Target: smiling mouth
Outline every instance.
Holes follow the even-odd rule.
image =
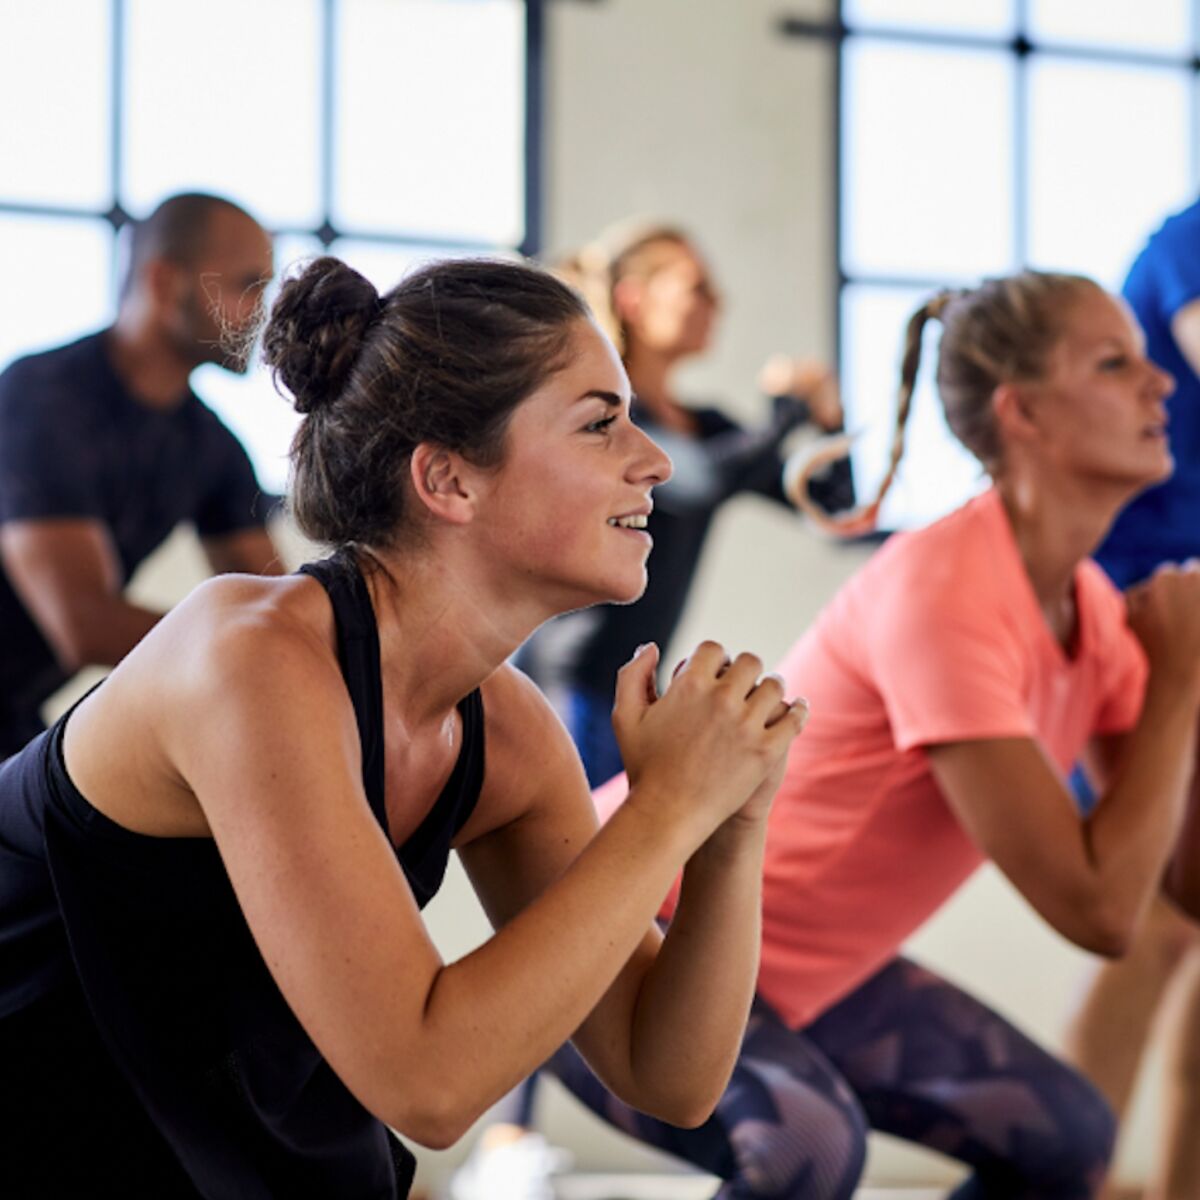
[[[610,517],[607,523],[611,526],[629,529],[645,529],[647,526],[647,517],[641,514],[618,517]]]

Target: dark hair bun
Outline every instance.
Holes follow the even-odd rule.
[[[262,349],[263,359],[293,398],[298,412],[308,414],[332,404],[343,390],[367,332],[381,311],[381,300],[374,286],[366,278],[336,258],[325,256],[311,261],[300,274],[286,279],[273,306],[263,334]]]

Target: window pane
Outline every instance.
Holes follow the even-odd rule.
[[[1164,53],[1190,54],[1192,43],[1191,1],[1187,0],[1082,0],[1029,0],[1029,35],[1034,42],[1050,41],[1134,51],[1143,50]]]
[[[315,226],[320,223],[319,160],[320,135],[319,8],[315,0],[207,0],[203,5],[164,3],[159,0],[129,0],[126,28],[127,76],[123,122],[126,138],[124,185],[127,202],[139,216],[167,194],[182,190],[211,190],[242,202],[267,225]]]
[[[193,373],[192,385],[201,397],[237,435],[251,457],[261,486],[267,493],[284,494],[287,480],[287,451],[300,418],[288,400],[275,389],[269,371],[259,363],[257,357],[245,376],[231,373],[214,364],[206,364]],[[303,261],[324,253],[321,244],[314,238],[280,236],[275,241],[276,278],[264,297],[268,307],[278,294],[279,282],[290,268],[297,268]]]
[[[847,430],[861,432],[852,452],[857,493],[864,501],[872,498],[887,468],[895,425],[896,396],[905,327],[909,318],[928,293],[924,290],[850,285],[842,293],[843,348],[841,368]],[[940,324],[932,321],[928,326],[914,400],[907,425],[905,449],[898,475],[881,509],[880,528],[889,529],[916,527],[943,515],[986,486],[987,480],[978,461],[949,433],[933,383]]]
[[[870,27],[1001,36],[1011,35],[1015,29],[1014,0],[971,0],[970,4],[959,0],[844,0],[842,17],[850,27]]]
[[[0,198],[9,201],[51,204],[105,210],[111,205],[113,189],[110,173],[110,0],[0,0],[0,113]]]
[[[418,266],[431,260],[451,257],[476,255],[481,252],[476,248],[461,248],[401,246],[355,239],[339,239],[330,247],[330,252],[345,261],[368,278],[382,294],[398,284],[403,276]]]
[[[846,43],[844,63],[843,206],[845,268],[851,273],[964,278],[1007,270],[1013,262],[1013,61],[1010,55],[988,51],[930,50],[855,37]]]
[[[113,312],[112,259],[112,228],[104,221],[51,218],[0,214],[0,254],[8,280],[19,280],[19,296],[13,292],[11,282],[0,328],[0,366],[21,354],[62,343],[98,329],[111,320]]]
[[[371,230],[516,245],[523,235],[524,56],[523,5],[517,0],[341,0],[338,40],[335,225],[354,231]]]
[[[1041,55],[1030,59],[1030,259],[1037,266],[1080,271],[1111,287],[1118,287],[1130,262],[1149,232],[1166,212],[1190,199],[1189,138],[1190,74],[1185,70],[1137,68],[1109,64],[1068,62]]]

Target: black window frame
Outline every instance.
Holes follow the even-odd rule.
[[[467,237],[448,239],[415,232],[399,233],[363,227],[339,227],[333,220],[337,7],[341,0],[319,0],[321,57],[319,79],[321,94],[318,157],[321,218],[315,225],[273,225],[273,233],[317,238],[326,249],[340,237],[386,245],[458,252],[489,252],[504,248],[532,257],[541,249],[544,217],[544,149],[545,7],[548,0],[517,0],[524,4],[524,84],[525,104],[523,142],[523,237],[514,245],[480,241]],[[106,221],[115,237],[135,216],[121,195],[125,148],[123,122],[125,79],[125,37],[129,16],[129,0],[109,0],[111,37],[109,50],[112,65],[109,96],[110,146],[109,170],[114,193],[110,204],[102,209],[77,206],[0,199],[0,215],[10,215]]]

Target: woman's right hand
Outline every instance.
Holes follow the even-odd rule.
[[[1200,562],[1191,560],[1181,565],[1167,564],[1159,567],[1149,579],[1126,592],[1128,624],[1141,643],[1154,673],[1177,680],[1195,702],[1200,702]]]
[[[775,675],[762,676],[762,660],[746,653],[731,660],[722,646],[706,640],[679,666],[664,693],[658,696],[653,678],[659,655],[654,646],[642,647],[618,675],[613,721],[633,795],[655,796],[656,811],[665,811],[704,824],[698,835],[705,838],[717,825],[744,808],[766,783],[775,783],[790,743],[802,728],[808,712],[805,703],[785,701],[782,681]]]
[[[828,365],[818,360],[807,358],[798,358],[782,353],[776,353],[769,356],[760,369],[757,380],[760,391],[769,396],[793,396],[805,402],[815,423],[826,432],[840,429],[844,418],[837,377]]]

